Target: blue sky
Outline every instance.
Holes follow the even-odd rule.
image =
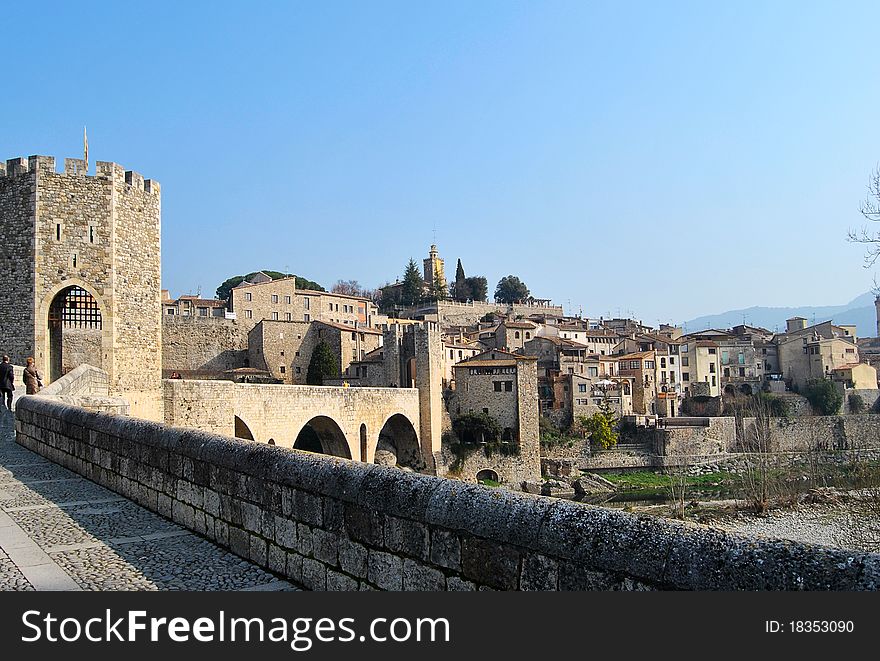
[[[112,160],[161,182],[163,193],[163,285],[177,295],[200,289],[210,294],[225,277],[262,268],[289,270],[330,286],[336,279],[354,279],[373,287],[400,276],[409,257],[422,260],[435,234],[451,276],[459,256],[468,275],[486,275],[491,286],[508,273],[518,274],[538,297],[549,297],[589,316],[631,312],[648,322],[673,321],[750,305],[841,304],[870,288],[874,272],[862,268],[862,247],[845,242],[846,230],[862,223],[858,210],[870,172],[880,160],[877,37],[880,5],[872,2],[444,2],[8,3],[3,7],[4,102],[0,107],[0,158],[34,154],[79,156],[83,124],[88,126],[91,160]]]

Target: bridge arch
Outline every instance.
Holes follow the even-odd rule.
[[[348,459],[353,459],[346,435],[336,421],[326,415],[317,415],[306,422],[298,433],[293,445],[295,449],[331,455]]]
[[[390,456],[393,455],[395,465],[410,468],[414,470],[424,470],[425,464],[415,426],[408,417],[400,413],[394,413],[385,420],[378,434],[376,448],[374,455],[374,463],[390,463]],[[379,457],[375,456],[378,452]]]
[[[255,439],[250,427],[238,416],[234,416],[234,437],[241,439],[254,441]]]

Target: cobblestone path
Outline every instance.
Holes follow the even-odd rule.
[[[291,584],[160,516],[14,443],[14,416],[0,406],[0,590],[293,590]]]

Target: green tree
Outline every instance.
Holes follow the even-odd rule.
[[[416,263],[411,257],[405,270],[400,300],[401,304],[405,306],[412,306],[421,302],[424,298],[424,281]]]
[[[312,385],[323,385],[324,379],[329,377],[334,378],[339,375],[339,365],[337,359],[328,343],[324,340],[320,340],[312,353],[307,372],[307,384]]]
[[[615,429],[617,418],[606,397],[599,406],[600,410],[591,416],[579,416],[576,425],[581,432],[589,436],[592,445],[600,449],[606,449],[616,446],[619,440],[619,435]]]
[[[528,298],[530,294],[529,289],[517,276],[509,275],[500,280],[496,288],[494,297],[497,302],[506,303],[514,303]]]
[[[385,314],[391,314],[396,306],[402,305],[401,300],[401,289],[386,283],[386,285],[376,290],[377,292],[376,302],[380,309]]]
[[[430,291],[430,299],[440,301],[448,299],[448,293],[447,284],[444,278],[441,277],[439,273],[435,273],[434,279]]]
[[[815,379],[807,382],[804,394],[814,411],[820,415],[837,415],[843,402],[843,397],[841,393],[832,381],[825,379]]]
[[[470,300],[477,301],[484,301],[487,299],[488,291],[488,286],[487,279],[483,276],[475,276],[464,279],[468,290]]]
[[[491,444],[500,442],[502,431],[501,427],[495,418],[484,412],[464,414],[453,421],[453,430],[461,442],[467,444],[487,443]]]
[[[472,297],[465,273],[460,259],[458,259],[457,263],[455,279],[452,289],[452,296],[454,300],[461,302],[465,302],[471,299]]]
[[[231,277],[224,281],[216,290],[216,295],[217,299],[227,301],[229,300],[231,290],[245,280],[249,280],[254,276],[261,272],[266,274],[274,280],[289,277],[295,277],[295,286],[297,289],[321,291],[326,290],[318,283],[302,277],[271,270],[262,270],[264,271],[252,272],[246,275],[239,275]]]

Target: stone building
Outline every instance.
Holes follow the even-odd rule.
[[[59,174],[53,157],[14,158],[0,165],[0,229],[4,238],[0,263],[6,278],[0,296],[0,334],[13,363],[22,364],[31,355],[47,381],[52,381],[85,362],[108,372],[111,394],[129,400],[131,415],[162,420],[161,355],[162,350],[160,240],[161,197],[159,184],[115,163],[98,161],[95,175],[88,174],[85,160],[65,158],[64,171]]]
[[[453,366],[462,361],[470,358],[482,352],[486,349],[478,342],[466,343],[462,341],[448,340],[444,340],[443,347],[443,359],[444,369],[443,371],[444,385],[450,384],[454,379]]]
[[[345,379],[353,375],[352,364],[365,359],[367,355],[382,346],[382,332],[368,328],[361,328],[326,322],[280,321],[262,320],[248,333],[248,354],[250,367],[268,371],[273,377],[291,385],[303,385],[307,383],[308,368],[314,348],[323,340],[329,345],[337,360],[340,372],[331,378]]]
[[[806,327],[806,319],[794,318],[787,321],[787,332],[773,338],[777,348],[780,371],[789,387],[799,389],[804,387],[809,380],[819,378],[831,378],[831,372],[836,368],[860,362],[855,330],[853,326],[835,325],[828,321]]]
[[[534,337],[537,328],[536,324],[526,321],[509,321],[505,320],[500,323],[495,331],[495,345],[497,348],[513,352],[519,351],[523,349],[524,343],[530,340]]]
[[[518,441],[521,435],[529,433],[529,418],[525,422],[526,426],[521,429],[521,415],[530,413],[533,407],[537,414],[537,359],[500,350],[490,350],[477,355],[454,366],[456,388],[453,402],[450,406],[450,415],[454,418],[467,413],[487,413],[498,421],[503,431],[502,440]],[[529,376],[534,372],[534,380]]]
[[[656,355],[654,351],[643,351],[618,356],[618,376],[632,380],[632,411],[637,414],[647,415],[657,413]]]
[[[230,295],[230,310],[235,313],[237,319],[251,328],[261,320],[282,321],[321,321],[360,327],[374,328],[388,320],[381,317],[375,304],[366,298],[312,290],[297,289],[294,276],[275,280],[263,273],[258,273],[248,281],[244,281],[232,289]]]
[[[833,368],[831,371],[831,377],[833,381],[842,385],[845,390],[849,389],[862,390],[874,390],[878,388],[877,375],[877,370],[871,365],[864,363],[855,363]]]
[[[490,350],[454,365],[456,387],[449,401],[449,414],[453,419],[468,413],[485,413],[497,420],[502,429],[502,440],[519,444],[519,455],[513,465],[505,466],[502,460],[495,467],[499,469],[505,468],[510,474],[502,481],[509,482],[535,478],[540,475],[540,457],[537,358],[497,350]]]
[[[226,318],[226,302],[218,299],[203,299],[198,296],[190,295],[183,295],[176,299],[171,299],[168,290],[162,289],[162,312],[164,316],[178,316]]]
[[[709,340],[698,340],[685,335],[681,340],[680,350],[681,362],[681,377],[685,395],[695,396],[698,391],[703,396],[718,397],[721,393],[721,389],[719,377],[719,346],[716,342]],[[694,390],[695,384],[705,384],[697,387],[697,391]]]
[[[606,403],[618,417],[632,414],[632,380],[618,377],[614,379],[587,377],[572,374],[560,375],[563,386],[562,400],[564,417],[569,420],[575,420],[579,417],[589,417],[601,410]]]

